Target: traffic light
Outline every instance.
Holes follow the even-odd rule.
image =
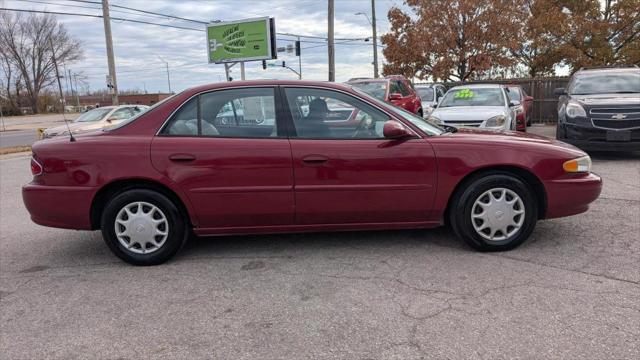
[[[263,70],[266,70],[267,66],[266,60],[262,60],[262,66]]]
[[[300,56],[301,52],[300,41],[296,41],[295,44],[295,54],[296,56]]]

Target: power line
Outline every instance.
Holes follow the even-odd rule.
[[[192,22],[201,24],[206,25],[212,23],[206,21],[193,19],[167,14],[149,11],[120,5],[113,4],[109,6],[119,8],[130,10],[147,14],[152,14],[159,17],[166,18],[171,18],[179,20]],[[327,37],[318,36],[310,35],[304,35],[278,32],[275,34],[279,35],[308,38],[315,39],[320,39],[327,40]],[[96,1],[84,0],[65,0],[68,1],[82,3],[87,3],[92,4],[101,5],[101,2]],[[334,38],[338,41],[347,40],[364,40],[364,38]]]

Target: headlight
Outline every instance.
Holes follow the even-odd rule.
[[[583,107],[579,104],[575,102],[568,102],[566,106],[566,114],[567,116],[572,118],[579,117],[585,117],[587,116],[585,111]]]
[[[587,155],[582,157],[581,157],[567,161],[563,163],[563,169],[567,172],[571,173],[575,173],[590,172],[591,166],[591,158]]]
[[[503,115],[499,115],[488,119],[485,124],[486,127],[499,127],[503,126],[507,118]]]
[[[441,124],[443,123],[438,117],[434,116],[429,116],[427,120],[432,122],[436,124]]]

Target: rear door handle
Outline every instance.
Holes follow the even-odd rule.
[[[171,154],[168,158],[172,161],[179,162],[186,162],[195,160],[197,158],[193,155],[191,154],[187,154],[182,153],[178,154]]]
[[[306,164],[322,164],[328,161],[330,159],[326,156],[322,155],[307,155],[302,158],[302,161]]]

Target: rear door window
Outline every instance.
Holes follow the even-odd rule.
[[[163,131],[163,134],[172,135],[259,138],[278,137],[277,130],[274,88],[246,88],[215,91],[197,96],[184,105],[176,112]]]

